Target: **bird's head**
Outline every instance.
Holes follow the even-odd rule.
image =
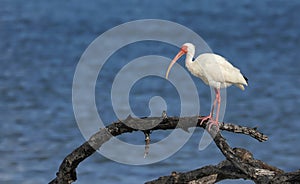
[[[172,67],[176,62],[179,58],[185,54],[191,53],[190,52],[191,50],[195,50],[195,48],[193,44],[189,43],[186,43],[182,45],[179,52],[178,53],[171,62],[167,70],[166,74],[165,78],[166,77],[167,80],[168,78],[168,76],[170,71]]]

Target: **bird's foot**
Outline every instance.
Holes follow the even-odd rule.
[[[201,119],[200,125],[204,124],[202,123],[206,121],[207,121],[208,131],[210,131],[212,126],[215,126],[218,132],[219,128],[219,123],[218,121],[213,119],[212,115],[210,113],[210,115],[203,117],[199,117],[199,119]]]
[[[210,115],[203,117],[199,117],[199,119],[202,119],[200,123],[200,125],[202,125],[204,121],[208,121],[212,119],[212,115],[210,113]]]
[[[207,123],[208,127],[208,131],[210,131],[212,126],[215,126],[217,131],[219,131],[219,122],[216,120],[212,120],[212,119]]]

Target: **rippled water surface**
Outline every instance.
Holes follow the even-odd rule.
[[[252,127],[256,126],[270,138],[266,143],[260,143],[246,136],[224,133],[229,143],[235,147],[243,147],[252,151],[255,157],[287,171],[299,170],[299,155],[300,125],[298,121],[300,101],[300,64],[298,55],[300,51],[300,27],[299,16],[300,2],[295,0],[285,1],[252,1],[248,0],[238,1],[166,1],[156,2],[150,1],[112,2],[88,1],[18,1],[2,0],[0,8],[0,91],[1,95],[0,112],[0,155],[0,183],[45,183],[54,178],[61,161],[69,152],[85,141],[79,130],[75,120],[72,105],[72,83],[75,69],[81,55],[93,40],[108,29],[131,20],[151,18],[174,21],[193,30],[203,38],[214,52],[224,55],[249,78],[249,85],[243,93],[236,87],[227,88],[227,105],[224,121],[233,122]],[[78,167],[78,183],[136,183],[141,183],[175,171],[186,171],[211,164],[216,164],[224,158],[214,144],[209,145],[204,151],[198,151],[198,143],[203,131],[198,129],[184,147],[171,157],[158,163],[142,166],[134,166],[116,163],[105,158],[99,154],[94,154]],[[116,74],[125,64],[138,57],[153,54],[170,58],[174,56],[179,49],[166,44],[148,41],[129,45],[112,55],[107,65],[103,66],[103,70],[96,85],[96,102],[98,110],[106,124],[116,120],[110,100],[111,84]],[[159,115],[163,107],[154,104],[155,112],[151,112],[148,106],[150,99],[154,96],[161,96],[168,105],[168,115],[178,115],[180,110],[177,106],[180,100],[172,85],[160,78],[148,77],[140,80],[133,86],[129,100],[133,111],[137,116]],[[210,106],[210,89],[194,77],[198,89],[202,114],[208,114]],[[127,134],[122,138],[143,144],[143,133]],[[153,132],[154,140],[165,134],[162,132]],[[149,26],[145,29],[161,29]],[[112,38],[112,42],[118,42],[117,38]],[[119,156],[127,154],[125,149]],[[239,179],[238,183],[246,182]]]

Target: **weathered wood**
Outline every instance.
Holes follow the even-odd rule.
[[[287,173],[273,166],[271,166],[261,161],[254,159],[250,152],[241,148],[236,148],[232,149],[227,143],[225,139],[220,132],[213,129],[209,132],[213,138],[215,143],[226,158],[227,159],[215,166],[206,166],[196,170],[183,173],[174,172],[169,176],[164,176],[152,181],[146,183],[150,184],[169,183],[214,183],[226,179],[240,179],[240,178],[253,180],[257,183],[275,183],[279,181],[282,183],[294,183],[300,181],[300,177],[299,171]],[[130,117],[124,120],[120,120],[100,129],[98,132],[91,136],[89,140],[77,148],[64,159],[59,168],[59,170],[56,174],[56,178],[51,181],[50,184],[68,184],[77,180],[76,175],[76,168],[82,161],[91,155],[113,136],[117,136],[124,133],[129,133],[135,131],[142,131],[147,135],[150,131],[161,130],[168,130],[180,128],[186,131],[190,128],[195,126],[205,128],[207,124],[206,120],[202,125],[199,124],[203,118],[197,116],[193,117],[184,117],[180,118],[176,117],[152,117],[139,119]],[[218,128],[222,131],[226,131],[248,135],[256,139],[261,142],[265,141],[269,138],[260,132],[255,128],[250,128],[237,125],[230,123],[220,123]],[[146,141],[146,146],[150,143]]]

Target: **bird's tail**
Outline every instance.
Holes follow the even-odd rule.
[[[247,77],[243,75],[243,77],[245,80],[248,86],[248,78]]]
[[[244,88],[243,84],[235,84],[235,86],[236,86],[242,90],[245,90],[245,86]]]

